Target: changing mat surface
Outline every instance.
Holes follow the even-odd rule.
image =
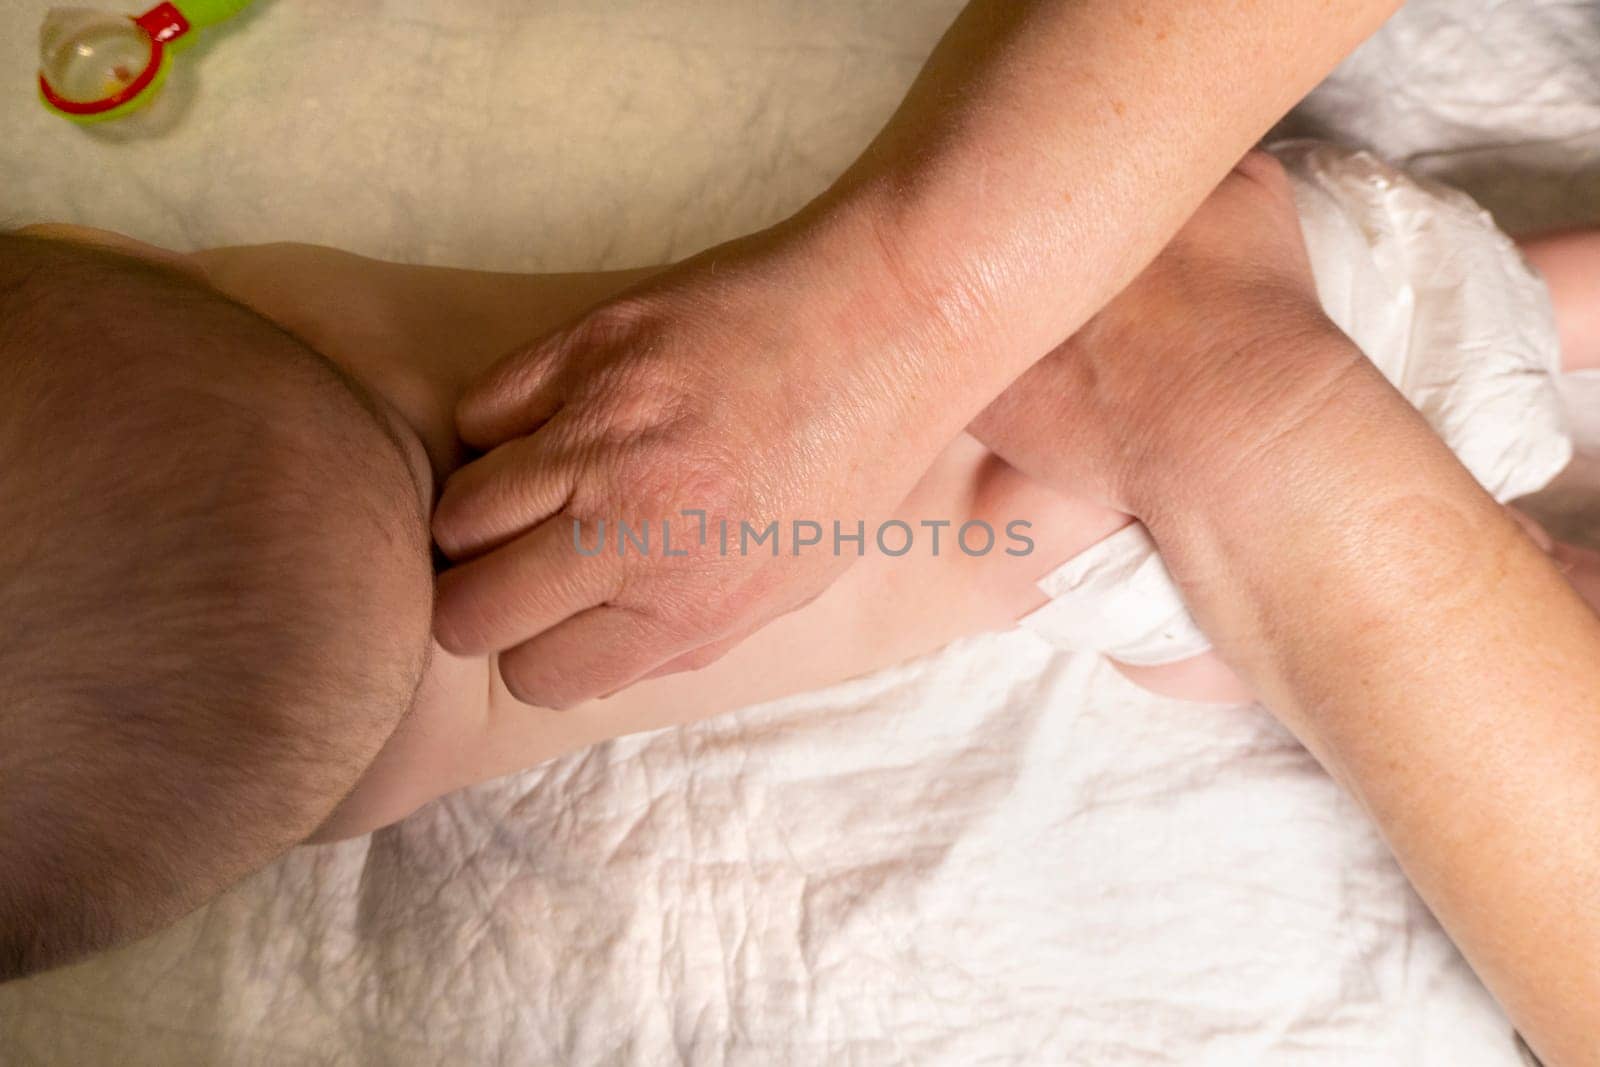
[[[618,741],[448,799],[369,839],[289,856],[168,932],[108,957],[0,990],[0,1062],[8,1064],[950,1064],[1386,1064],[1503,1067],[1520,1063],[1509,1026],[1413,895],[1365,819],[1294,742],[1258,709],[1202,709],[1144,695],[1092,659],[1067,657],[1020,631],[975,639],[869,678],[691,727]],[[45,0],[0,0],[0,180],[8,222],[58,219],[107,226],[180,248],[294,238],[414,261],[525,271],[657,262],[776,219],[821,188],[882,123],[958,5],[954,0],[460,0],[272,0],[196,53],[196,91],[178,127],[158,139],[110,145],[44,116],[28,93],[32,31]],[[1512,221],[1569,219],[1598,207],[1600,25],[1592,7],[1559,0],[1416,0],[1302,112],[1303,132],[1367,144],[1432,175],[1456,179]]]

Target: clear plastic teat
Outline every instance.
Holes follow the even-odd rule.
[[[153,43],[149,35],[130,18],[84,8],[62,8],[49,11],[40,30],[41,72],[51,89],[64,100],[86,104],[111,99],[139,78],[152,61]]]

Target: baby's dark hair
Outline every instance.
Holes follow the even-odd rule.
[[[331,364],[276,326],[175,269],[63,242],[0,236],[0,730],[0,981],[62,963],[168,924],[310,834],[348,790],[409,706],[424,667],[430,600],[426,521],[407,462],[372,405]]]

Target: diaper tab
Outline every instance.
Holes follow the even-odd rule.
[[[1211,650],[1211,645],[1187,611],[1178,588],[1143,524],[1133,523],[1072,558],[1036,584],[1052,600],[1021,620],[1019,624],[1060,649],[1072,651],[1092,651],[1132,666],[1156,666],[1188,659]]]

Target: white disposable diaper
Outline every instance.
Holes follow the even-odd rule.
[[[1291,177],[1321,302],[1328,314],[1421,413],[1485,488],[1502,503],[1545,487],[1570,461],[1573,449],[1557,386],[1561,353],[1547,289],[1485,212],[1463,193],[1405,176],[1370,155],[1310,142],[1290,142],[1273,148]],[[1060,648],[1096,651],[1130,665],[1159,665],[1192,657],[1209,649],[1144,527],[1134,523],[1072,559],[1038,583],[1052,600],[1021,623]]]

